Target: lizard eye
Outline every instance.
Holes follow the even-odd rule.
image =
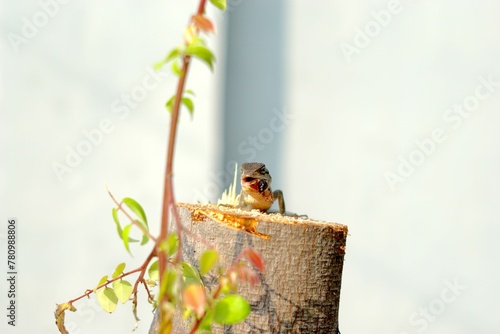
[[[258,188],[259,192],[264,192],[268,187],[268,182],[265,180],[260,180],[258,184]]]

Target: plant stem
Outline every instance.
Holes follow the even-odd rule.
[[[167,257],[165,252],[160,250],[160,246],[162,241],[166,240],[168,233],[168,223],[171,209],[174,214],[174,218],[177,228],[179,247],[173,264],[180,262],[181,246],[182,240],[180,236],[181,231],[179,217],[175,203],[172,178],[173,174],[173,160],[179,113],[182,98],[191,58],[190,56],[184,55],[182,62],[182,68],[178,83],[175,97],[172,109],[170,127],[167,150],[167,155],[165,173],[162,213],[160,236],[157,241],[156,245],[159,264],[160,286],[162,281],[167,264]],[[203,14],[205,9],[206,0],[200,0],[197,12],[197,14]],[[168,296],[165,294],[161,297],[160,304],[168,301]]]
[[[173,175],[173,159],[178,120],[179,116],[180,104],[183,93],[191,56],[184,56],[182,68],[179,80],[172,110],[168,143],[165,177],[161,226],[159,242],[166,240],[168,233],[168,224],[170,213],[170,208],[173,210],[177,210],[174,200],[173,183],[172,177]],[[164,271],[166,270],[167,258],[164,251],[158,250],[159,267],[160,277],[160,285],[162,280]],[[180,248],[181,238],[179,238],[179,250]],[[177,225],[181,224],[175,219]],[[174,218],[177,218],[175,214],[174,213]],[[157,244],[158,248],[161,245]],[[179,234],[180,229],[178,229]]]

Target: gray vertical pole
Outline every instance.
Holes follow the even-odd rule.
[[[276,113],[284,110],[284,74],[285,60],[284,56],[285,34],[285,6],[283,0],[254,0],[248,1],[228,0],[228,19],[226,29],[227,38],[226,45],[223,102],[224,132],[223,137],[224,149],[222,165],[226,171],[228,162],[235,161],[239,163],[251,161],[263,162],[268,166],[273,176],[275,185],[280,183],[281,156],[283,140],[283,130],[276,131]]]

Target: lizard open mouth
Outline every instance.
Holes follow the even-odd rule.
[[[251,189],[255,191],[259,191],[259,179],[252,177],[246,177],[242,178],[242,187],[244,187],[248,189]]]
[[[249,177],[245,177],[243,178],[242,179],[242,186],[248,188],[252,189],[255,191],[261,192],[265,191],[268,187],[268,182],[265,180],[257,178]]]
[[[244,177],[243,180],[245,183],[252,183],[250,182],[254,181],[258,179],[251,177]]]
[[[242,186],[243,186],[257,190],[258,188],[258,179],[251,177],[246,177],[242,178]]]

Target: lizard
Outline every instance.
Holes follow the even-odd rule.
[[[281,190],[272,191],[271,186],[272,178],[265,164],[254,162],[252,163],[243,163],[241,167],[241,190],[238,208],[246,210],[257,209],[266,213],[277,199],[279,207],[279,214],[285,214],[285,203],[283,193]]]

